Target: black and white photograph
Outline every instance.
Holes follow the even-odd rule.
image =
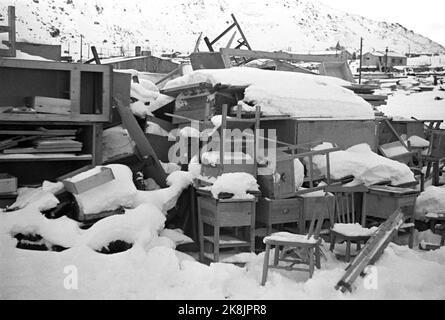
[[[445,1],[439,0],[0,0],[0,300],[120,300],[168,301],[178,303],[160,311],[186,318],[271,318],[273,301],[316,300],[445,300]]]

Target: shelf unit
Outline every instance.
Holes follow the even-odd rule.
[[[102,162],[102,131],[103,126],[101,123],[69,122],[35,122],[31,123],[25,122],[14,122],[0,121],[0,126],[2,130],[25,129],[32,130],[41,127],[48,129],[79,129],[75,139],[83,143],[81,152],[71,153],[28,154],[4,154],[0,152],[0,164],[1,172],[6,172],[18,178],[19,185],[33,185],[41,183],[44,180],[54,180],[58,177],[79,168],[89,165],[100,165]],[[7,136],[0,135],[2,139]]]
[[[62,129],[77,129],[76,140],[82,142],[82,148],[80,152],[17,154],[5,154],[0,151],[0,171],[10,174],[18,178],[19,186],[30,185],[39,185],[45,180],[53,180],[70,172],[86,166],[93,166],[102,164],[102,138],[103,124],[110,121],[110,111],[113,83],[111,66],[62,63],[58,62],[6,59],[0,59],[0,125],[0,129],[5,130],[16,130],[35,131],[42,127],[49,130]],[[69,104],[69,114],[56,114],[56,108],[47,113],[19,112],[11,108],[29,107],[29,102],[36,96],[61,99],[65,99]],[[0,134],[0,140],[5,140],[13,136]],[[24,142],[21,146],[27,146]]]

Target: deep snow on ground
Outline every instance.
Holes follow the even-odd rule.
[[[378,107],[378,109],[382,111],[388,116],[409,118],[414,117],[418,119],[433,120],[437,119],[445,121],[445,91],[440,91],[438,86],[436,86],[433,91],[425,92],[413,92],[402,90],[398,90],[392,95],[388,97],[387,105]],[[442,100],[435,100],[436,96],[444,99]],[[445,124],[443,124],[441,128],[445,128]],[[445,88],[445,85],[441,86]]]
[[[378,290],[365,289],[363,283],[364,279],[360,278],[355,282],[356,288],[353,294],[343,294],[333,288],[343,274],[346,263],[337,261],[332,253],[327,252],[327,261],[322,258],[322,269],[316,272],[310,281],[306,272],[292,272],[271,270],[265,288],[259,285],[264,254],[250,255],[250,260],[245,267],[239,267],[231,264],[215,263],[209,266],[193,261],[171,248],[159,246],[146,250],[137,245],[125,252],[112,255],[105,255],[83,247],[72,248],[60,253],[21,250],[14,248],[14,241],[3,233],[1,237],[0,262],[0,299],[193,299],[445,299],[445,248],[434,252],[418,252],[392,244],[388,248],[376,265],[377,269]],[[72,265],[76,267],[78,272],[78,289],[65,290],[64,282]]]

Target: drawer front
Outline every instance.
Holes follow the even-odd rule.
[[[293,199],[271,200],[266,200],[262,199],[259,204],[259,215],[257,220],[264,223],[277,224],[282,223],[299,222],[301,217],[302,207],[300,199],[294,198]]]
[[[252,215],[255,222],[255,202],[253,201],[251,202],[234,202],[218,203],[218,215],[219,225],[223,227],[242,226],[250,226],[252,223]]]

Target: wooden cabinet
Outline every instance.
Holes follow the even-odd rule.
[[[256,198],[250,199],[215,199],[210,195],[200,192],[198,188],[198,219],[200,250],[200,259],[203,263],[204,258],[214,261],[219,261],[220,257],[220,249],[225,248],[248,248],[252,253],[255,248],[255,234]],[[205,247],[205,243],[210,243],[213,249],[212,252],[206,252]],[[205,226],[213,228],[212,234],[205,232]],[[244,228],[244,232],[240,232],[239,228]],[[234,228],[236,232],[222,232],[224,231],[233,231]],[[221,229],[226,227],[226,230]]]

